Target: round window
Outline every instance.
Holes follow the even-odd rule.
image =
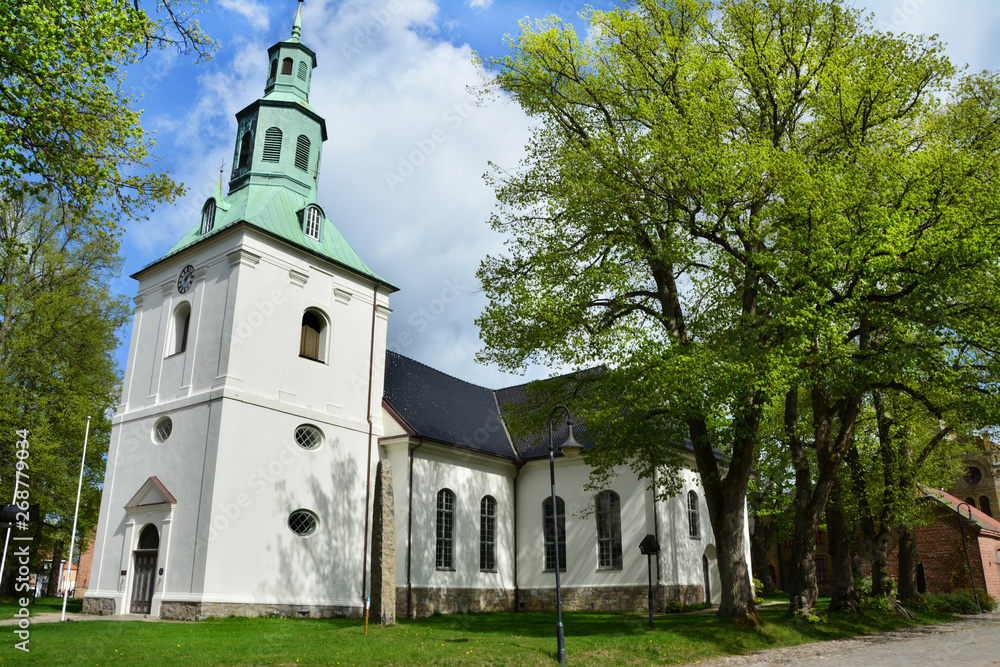
[[[317,427],[306,424],[298,427],[295,431],[294,436],[296,444],[305,449],[310,450],[316,449],[322,444],[323,436],[321,431]]]
[[[153,439],[157,444],[161,444],[168,439],[172,432],[172,420],[168,417],[162,417],[155,423],[153,431]]]
[[[288,525],[291,531],[296,534],[302,536],[306,536],[312,534],[316,529],[318,525],[318,519],[315,514],[307,510],[297,510],[290,514],[288,520]]]
[[[964,474],[964,479],[970,484],[974,485],[981,481],[982,477],[981,471],[975,466],[969,466],[966,470]]]

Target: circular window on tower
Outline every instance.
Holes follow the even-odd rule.
[[[316,426],[305,424],[296,428],[294,435],[295,441],[298,445],[304,449],[311,450],[315,450],[322,444],[323,438],[323,434]]]
[[[978,484],[982,478],[982,474],[979,468],[975,466],[968,466],[963,476],[966,482],[972,485]]]
[[[168,417],[162,417],[154,423],[153,434],[154,443],[161,444],[169,438],[172,432],[172,420]]]
[[[288,525],[290,530],[297,535],[302,536],[307,536],[315,532],[318,525],[318,519],[314,513],[308,510],[300,509],[291,513],[288,518]]]

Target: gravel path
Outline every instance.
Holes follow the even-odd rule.
[[[963,616],[959,622],[915,627],[886,633],[759,651],[748,655],[723,657],[700,662],[699,667],[734,665],[743,667],[773,665],[835,667],[940,667],[979,667],[989,665],[1000,665],[1000,613],[971,616]]]

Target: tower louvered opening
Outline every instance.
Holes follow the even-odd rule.
[[[300,80],[305,81],[307,80],[308,72],[308,67],[305,62],[300,62],[298,66],[298,71],[297,75]]]
[[[309,167],[310,150],[311,142],[305,135],[299,135],[297,141],[296,147],[295,166],[302,171],[308,171]]]
[[[279,162],[280,158],[282,138],[282,133],[280,129],[276,127],[271,127],[266,132],[262,160],[269,162]]]

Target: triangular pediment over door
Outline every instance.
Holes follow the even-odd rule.
[[[126,509],[162,505],[174,505],[178,502],[175,498],[156,476],[152,476],[143,484],[137,492],[125,506]]]

